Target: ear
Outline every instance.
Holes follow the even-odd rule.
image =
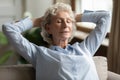
[[[50,35],[51,33],[50,25],[48,24],[46,24],[45,29]]]

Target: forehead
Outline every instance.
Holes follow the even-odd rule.
[[[70,16],[69,12],[65,11],[60,11],[55,14],[57,15],[53,15],[52,18],[53,19],[55,19],[59,18],[64,19],[69,18],[70,20]]]

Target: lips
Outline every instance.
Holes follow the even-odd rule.
[[[59,33],[69,33],[69,31],[62,31]]]

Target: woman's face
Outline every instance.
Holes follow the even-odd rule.
[[[66,39],[69,39],[72,33],[72,28],[73,22],[71,18],[70,17],[69,13],[65,11],[59,11],[56,15],[51,17],[51,23],[49,24],[47,24],[46,28],[48,33],[52,35],[53,40],[64,39],[62,40]]]

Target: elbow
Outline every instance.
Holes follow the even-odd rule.
[[[111,16],[110,12],[107,11],[105,14],[105,18],[106,17],[110,18]]]
[[[8,31],[10,30],[8,30],[10,27],[10,23],[6,23],[2,25],[2,30],[4,33]]]
[[[102,16],[99,18],[108,18],[108,20],[111,16],[111,13],[109,11],[105,11],[104,10],[100,11],[96,11]]]
[[[109,23],[111,19],[111,15],[109,11],[104,11],[100,14],[102,15],[100,19],[99,19],[97,23],[100,24],[107,23],[108,24]]]
[[[2,31],[5,32],[6,30],[7,24],[3,24],[2,27]]]
[[[105,18],[110,19],[111,15],[109,11],[105,11],[104,13],[103,11],[103,15],[102,18]]]

